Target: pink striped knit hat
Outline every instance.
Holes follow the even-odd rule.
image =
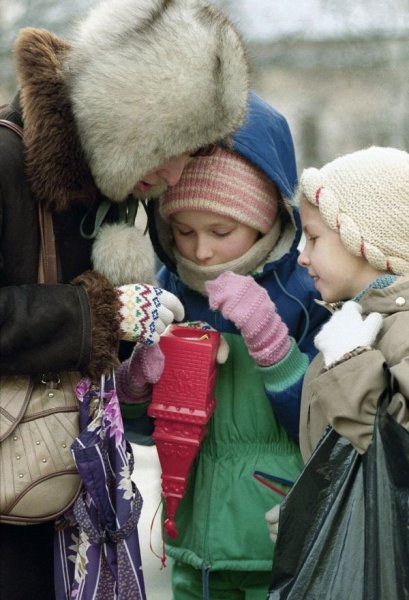
[[[271,180],[247,160],[239,155],[218,146],[214,153],[210,155],[197,157],[185,167],[181,178],[177,185],[168,188],[160,200],[159,210],[162,217],[167,221],[172,214],[187,210],[206,211],[229,217],[239,222],[249,226],[264,234],[270,230],[275,221],[277,214],[277,188]]]

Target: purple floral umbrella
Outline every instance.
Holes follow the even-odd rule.
[[[131,478],[133,467],[133,457],[131,447],[125,439],[121,414],[113,377],[101,380],[101,388],[92,386],[89,379],[82,379],[76,389],[80,410],[81,433],[71,447],[84,487],[72,510],[56,523],[57,533],[55,539],[55,578],[56,600],[146,600],[137,526],[142,506],[142,498]]]

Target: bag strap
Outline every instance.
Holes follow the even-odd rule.
[[[39,203],[39,220],[41,244],[40,257],[40,266],[39,273],[43,274],[44,283],[52,284],[58,282],[57,269],[57,263],[52,216],[50,212],[46,210],[42,203]],[[0,125],[13,131],[23,139],[23,128],[11,121],[0,118]]]
[[[22,138],[23,136],[23,129],[17,124],[11,121],[3,119],[0,119],[0,126],[3,126],[12,130],[16,133]]]
[[[41,241],[41,247],[40,260],[42,264],[44,280],[44,283],[50,284],[54,284],[58,282],[57,269],[57,263],[52,216],[50,212],[46,210],[44,206],[39,202],[39,218]]]

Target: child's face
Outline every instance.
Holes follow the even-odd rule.
[[[225,263],[240,257],[251,248],[259,236],[259,232],[252,228],[228,217],[218,215],[214,213],[190,210],[186,210],[173,215],[170,221],[176,247],[182,256],[200,266],[212,266]]]
[[[319,210],[303,198],[300,205],[301,218],[306,240],[306,244],[298,259],[299,264],[306,268],[323,300],[333,302],[351,299],[364,289],[372,281],[382,274],[376,270],[364,259],[350,253],[343,245],[337,231],[332,230],[322,221]]]

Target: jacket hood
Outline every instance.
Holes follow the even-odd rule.
[[[245,115],[248,90],[248,67],[242,42],[238,34],[225,16],[205,0],[123,0],[115,2],[107,0],[93,9],[76,33],[66,66],[69,93],[83,149],[95,180],[101,191],[115,202],[123,200],[143,176],[173,156],[193,152],[204,146],[215,143],[232,133],[241,123]]]
[[[291,205],[297,183],[297,174],[294,147],[291,133],[287,122],[283,115],[273,108],[253,92],[249,96],[246,118],[242,127],[231,136],[232,149],[263,171],[265,175],[275,183],[281,194],[284,208],[290,217],[280,240],[269,257],[265,268],[269,268],[269,263],[281,260],[288,252],[295,253],[301,236],[301,232],[298,211]],[[163,263],[174,272],[176,270],[174,258],[169,251],[168,236],[168,225],[164,223],[160,216],[156,203],[148,203],[148,210],[150,235],[157,254]]]
[[[282,198],[291,202],[297,182],[297,173],[294,146],[289,126],[284,116],[268,104],[253,92],[250,94],[246,119],[244,125],[232,135],[233,150],[244,157],[264,172],[266,176],[276,184],[281,193]]]
[[[232,135],[232,142],[233,150],[240,154],[265,173],[276,185],[280,191],[283,202],[283,206],[290,218],[278,243],[268,258],[264,270],[268,269],[273,262],[275,266],[289,253],[295,253],[301,238],[301,226],[298,210],[294,205],[293,201],[297,183],[297,170],[294,145],[292,135],[286,118],[280,113],[256,94],[252,92],[249,96],[248,109],[244,125]]]

